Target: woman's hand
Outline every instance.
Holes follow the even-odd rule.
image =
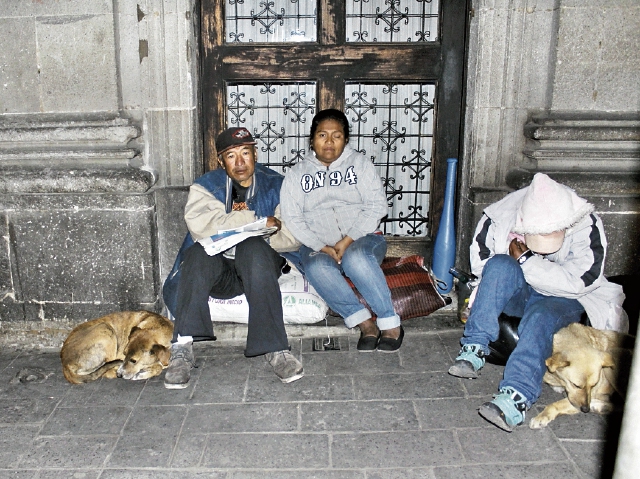
[[[338,243],[335,244],[334,249],[337,254],[339,259],[338,263],[340,263],[343,256],[347,249],[354,241],[351,237],[347,236],[343,237]]]
[[[328,255],[336,261],[336,263],[340,264],[341,259],[338,255],[334,247],[326,245],[320,251]]]

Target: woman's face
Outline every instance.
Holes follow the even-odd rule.
[[[328,166],[334,161],[339,158],[343,151],[347,142],[345,138],[345,133],[342,124],[335,120],[331,119],[327,119],[319,123],[316,131],[313,137],[311,146],[318,159],[323,165]]]

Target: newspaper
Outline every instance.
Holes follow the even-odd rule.
[[[218,234],[198,240],[198,241],[204,248],[207,254],[211,256],[224,252],[227,257],[233,258],[235,253],[235,245],[250,237],[257,236],[267,236],[277,231],[277,227],[266,227],[267,218],[263,218],[251,223],[238,228],[223,230],[219,230]]]

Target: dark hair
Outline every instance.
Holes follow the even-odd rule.
[[[318,112],[314,117],[311,124],[310,133],[310,141],[312,142],[315,134],[320,123],[325,120],[334,120],[342,125],[345,137],[345,143],[349,138],[349,133],[350,127],[349,122],[346,116],[342,111],[335,109],[326,109]]]

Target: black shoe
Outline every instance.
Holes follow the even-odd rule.
[[[402,326],[400,326],[400,334],[398,338],[394,339],[386,337],[380,337],[377,347],[377,351],[388,353],[397,351],[401,347],[403,340],[404,334],[404,330]]]
[[[381,332],[379,331],[377,336],[363,336],[361,332],[361,334],[357,344],[357,350],[361,352],[370,352],[375,351],[378,346],[381,336]]]

